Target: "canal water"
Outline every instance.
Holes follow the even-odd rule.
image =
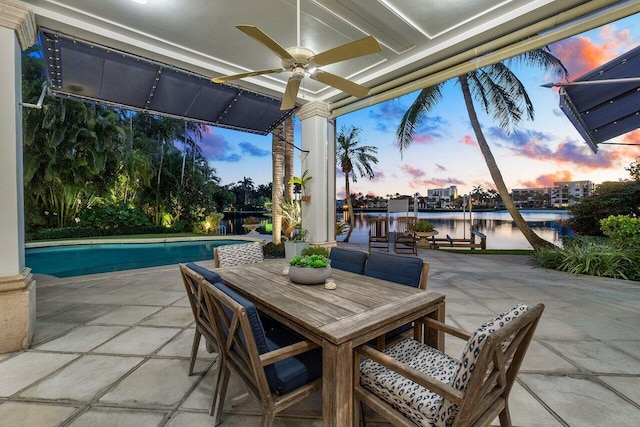
[[[454,238],[469,238],[472,223],[474,228],[487,236],[487,249],[532,249],[529,244],[518,229],[507,211],[473,212],[470,219],[469,212],[457,212],[439,211],[437,212],[419,212],[418,217],[434,223],[438,236],[444,238],[448,235]],[[536,233],[543,238],[561,247],[563,236],[570,236],[574,234],[566,225],[566,220],[572,216],[566,210],[520,210],[522,216]],[[385,212],[361,212],[356,214],[356,224],[349,242],[358,243],[366,243],[368,239],[367,219],[371,218],[385,216]],[[242,228],[242,218],[224,221],[228,234],[246,234],[246,230]],[[390,218],[390,232],[395,230],[397,214],[392,214]],[[347,216],[346,212],[337,214],[336,219],[339,221],[346,220]],[[271,233],[263,226],[258,231],[262,233]],[[264,224],[269,222],[271,218],[262,218]],[[337,236],[338,241],[344,240],[344,236]]]

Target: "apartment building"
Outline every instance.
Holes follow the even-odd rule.
[[[581,181],[554,182],[554,186],[551,190],[551,207],[562,208],[571,206],[578,202],[582,198],[591,195],[594,190],[594,183],[588,180]]]

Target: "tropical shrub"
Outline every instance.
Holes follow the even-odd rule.
[[[143,225],[139,226],[121,226],[113,228],[108,228],[100,229],[90,226],[77,226],[49,228],[42,228],[25,232],[25,241],[31,241],[65,239],[73,239],[106,236],[140,235],[145,234],[170,234],[179,231],[174,229],[159,226],[149,225]]]
[[[640,214],[638,208],[640,205],[640,181],[620,181],[618,182],[605,182],[598,186],[593,195],[583,198],[577,203],[569,208],[569,212],[574,216],[568,220],[568,226],[574,231],[583,235],[602,235],[599,221],[612,215],[619,215]]]
[[[312,255],[319,255],[324,257],[328,257],[329,256],[329,252],[327,248],[320,246],[311,246],[307,248],[305,248],[301,251],[301,255],[303,256]]]
[[[90,225],[100,229],[107,229],[120,227],[137,226],[152,226],[150,219],[140,209],[128,204],[123,203],[115,205],[95,205],[84,210],[81,215],[80,218],[83,225]]]
[[[194,233],[203,234],[218,233],[220,222],[223,218],[225,214],[215,212],[214,213],[207,215],[204,220],[196,222],[194,225],[193,231]]]
[[[274,242],[270,242],[263,246],[263,251],[265,258],[285,258],[285,250],[284,241],[278,244],[272,243]]]
[[[542,267],[564,271],[574,275],[583,274],[633,280],[640,280],[640,269],[638,265],[640,261],[640,253],[634,250],[618,247],[602,240],[585,238],[587,239],[574,239],[571,244],[561,248],[544,248],[536,251],[534,256],[538,265]]]
[[[628,248],[640,251],[640,218],[636,218],[629,216],[622,215],[614,216],[613,215],[601,220],[600,221],[601,229],[603,233],[611,239],[613,244],[621,248]]]

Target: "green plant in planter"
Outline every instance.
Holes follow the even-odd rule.
[[[306,268],[323,268],[329,266],[330,261],[327,257],[320,255],[308,255],[304,256],[299,256],[293,257],[290,261],[290,265],[295,267]]]
[[[302,256],[311,255],[320,255],[325,257],[329,257],[329,252],[327,248],[320,246],[312,246],[302,250],[301,253]]]
[[[311,199],[308,193],[308,183],[312,180],[312,176],[308,175],[308,170],[305,170],[301,177],[294,177],[290,179],[289,184],[299,184],[301,188],[302,192],[302,200],[307,201]]]
[[[420,220],[416,222],[416,223],[413,227],[415,232],[429,232],[434,231],[434,224],[428,221],[424,220]]]
[[[250,217],[245,218],[243,222],[243,224],[248,225],[253,225],[260,224],[260,220],[258,217],[252,216],[248,216]]]

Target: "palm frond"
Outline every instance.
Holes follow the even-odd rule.
[[[426,114],[442,99],[442,84],[438,84],[433,86],[423,89],[404,115],[400,123],[396,132],[396,137],[398,146],[402,155],[404,150],[413,142],[415,136],[415,132],[418,125],[423,119]]]

